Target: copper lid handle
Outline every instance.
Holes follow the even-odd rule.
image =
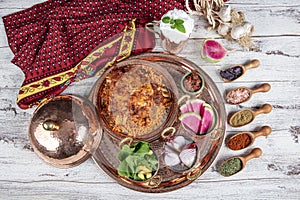
[[[43,122],[42,127],[43,125],[44,130],[49,131],[55,131],[59,129],[59,125],[57,124],[58,123],[52,120],[47,120]]]

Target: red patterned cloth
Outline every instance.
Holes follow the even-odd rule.
[[[17,102],[21,109],[25,109],[30,107],[43,99],[59,94],[71,83],[75,80],[78,73],[78,63],[86,57],[100,44],[104,43],[110,38],[115,35],[121,34],[132,19],[136,19],[135,24],[136,27],[143,27],[145,23],[154,20],[159,20],[163,14],[170,10],[175,8],[184,9],[185,0],[134,0],[89,0],[51,0],[35,5],[28,9],[3,17],[5,27],[10,48],[15,56],[11,62],[21,68],[25,75],[25,79],[19,93]],[[145,33],[140,33],[135,35],[133,50],[144,40]],[[151,37],[148,46],[151,50]],[[139,51],[141,52],[150,50],[147,48]]]

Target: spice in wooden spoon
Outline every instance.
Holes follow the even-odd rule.
[[[226,68],[228,69],[222,70],[220,72],[220,76],[221,76],[223,81],[226,82],[231,82],[243,76],[247,70],[252,68],[256,68],[260,65],[260,61],[255,59],[243,66],[244,65],[236,65],[232,67]]]
[[[265,83],[254,89],[250,89],[246,87],[240,87],[230,91],[226,96],[226,102],[230,104],[238,104],[243,103],[247,101],[251,98],[253,94],[260,92],[268,92],[271,88],[270,84],[266,83]]]
[[[250,123],[254,120],[257,115],[262,114],[266,114],[271,112],[272,110],[272,106],[269,104],[264,104],[262,107],[254,111],[250,110],[242,110],[235,113],[230,117],[229,118],[228,123],[233,127],[240,127],[246,125]]]
[[[255,132],[242,132],[230,137],[227,143],[228,148],[229,148],[232,150],[240,150],[248,147],[252,145],[253,144],[255,139],[260,136],[268,136],[272,131],[272,129],[268,126],[263,126],[259,131]]]
[[[233,157],[226,160],[220,165],[219,169],[219,173],[224,176],[230,176],[235,174],[239,172],[243,169],[245,168],[246,164],[249,160],[253,158],[257,158],[261,156],[262,152],[263,151],[259,148],[254,148],[249,154],[245,156]]]

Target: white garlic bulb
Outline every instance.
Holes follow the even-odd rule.
[[[230,29],[230,26],[225,24],[220,24],[217,31],[219,32],[217,33],[223,36],[227,35]]]
[[[223,6],[220,10],[218,14],[220,18],[223,22],[227,22],[231,21],[231,8],[228,4],[228,6]]]
[[[253,29],[253,25],[251,25],[251,24],[247,22],[242,25],[236,26],[232,28],[231,33],[231,37],[236,40],[240,39],[240,38],[245,36],[249,34],[252,30]]]
[[[246,23],[245,22],[243,26],[244,28],[247,36],[250,32],[252,32],[254,28],[254,26],[253,25],[248,22],[247,22]]]

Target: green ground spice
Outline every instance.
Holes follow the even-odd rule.
[[[233,126],[241,126],[245,125],[249,123],[253,120],[253,115],[251,111],[247,110],[243,110],[243,111],[236,113],[232,120],[232,122],[231,120]]]
[[[242,169],[242,161],[238,158],[233,158],[229,160],[221,165],[219,171],[221,175],[226,176],[230,176],[238,172]]]

